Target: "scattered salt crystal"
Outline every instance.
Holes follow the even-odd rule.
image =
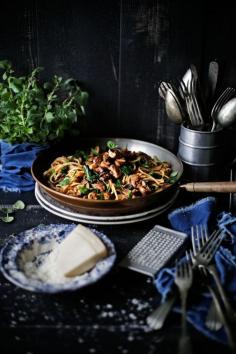
[[[135,320],[138,318],[132,313],[131,314],[130,312],[129,317],[131,320]]]
[[[131,300],[131,302],[133,305],[137,305],[139,302],[139,300],[135,298]]]
[[[19,322],[20,321],[22,322],[26,320],[26,318],[22,316],[20,316],[19,318]]]

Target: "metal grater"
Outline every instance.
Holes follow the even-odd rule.
[[[187,237],[187,234],[163,227],[159,225],[157,225],[147,233],[130,251],[125,258],[121,261],[120,266],[125,267],[144,274],[154,277],[157,272],[170,261],[173,256],[180,250],[184,243]]]

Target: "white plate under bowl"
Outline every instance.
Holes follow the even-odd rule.
[[[4,276],[15,285],[30,291],[49,293],[55,293],[65,291],[73,291],[92,284],[98,280],[111,270],[116,258],[115,248],[111,240],[104,234],[94,229],[91,230],[101,239],[101,241],[105,244],[108,251],[108,256],[97,263],[93,269],[79,276],[74,277],[62,282],[46,282],[39,279],[32,274],[28,275],[25,270],[26,260],[27,260],[33,264],[36,270],[40,263],[37,259],[42,256],[46,257],[48,253],[52,250],[52,244],[54,245],[61,242],[72,229],[77,225],[73,224],[55,224],[45,225],[41,224],[31,229],[22,232],[9,238],[9,239],[0,251],[0,268]]]
[[[179,192],[177,190],[175,193],[170,200],[169,200],[161,207],[155,208],[139,213],[122,216],[94,216],[82,214],[76,212],[72,209],[63,205],[56,201],[41,190],[39,186],[36,183],[35,192],[35,196],[40,205],[45,209],[53,214],[66,219],[69,220],[90,224],[112,225],[125,224],[143,221],[155,217],[168,210],[173,204],[177,197]]]

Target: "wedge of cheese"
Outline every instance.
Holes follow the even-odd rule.
[[[100,260],[107,256],[107,251],[106,247],[102,241],[88,228],[84,227],[84,226],[80,224],[74,228],[66,237],[52,252],[49,257],[53,259],[53,263],[56,270],[61,274],[67,277],[72,277],[83,274],[87,271],[91,270],[96,264]]]

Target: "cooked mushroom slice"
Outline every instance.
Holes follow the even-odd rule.
[[[110,158],[114,159],[116,156],[116,151],[109,149],[108,154]]]
[[[121,174],[120,169],[116,166],[114,164],[110,166],[109,169],[111,173],[115,178],[119,178]]]
[[[120,166],[126,163],[126,160],[124,158],[120,158],[115,160],[115,165],[119,167]]]
[[[106,187],[105,187],[104,183],[100,182],[99,182],[92,184],[92,186],[93,188],[97,189],[102,192],[105,191]]]
[[[93,191],[94,192],[90,192],[88,195],[88,199],[95,200],[99,199],[98,198],[97,193]]]

